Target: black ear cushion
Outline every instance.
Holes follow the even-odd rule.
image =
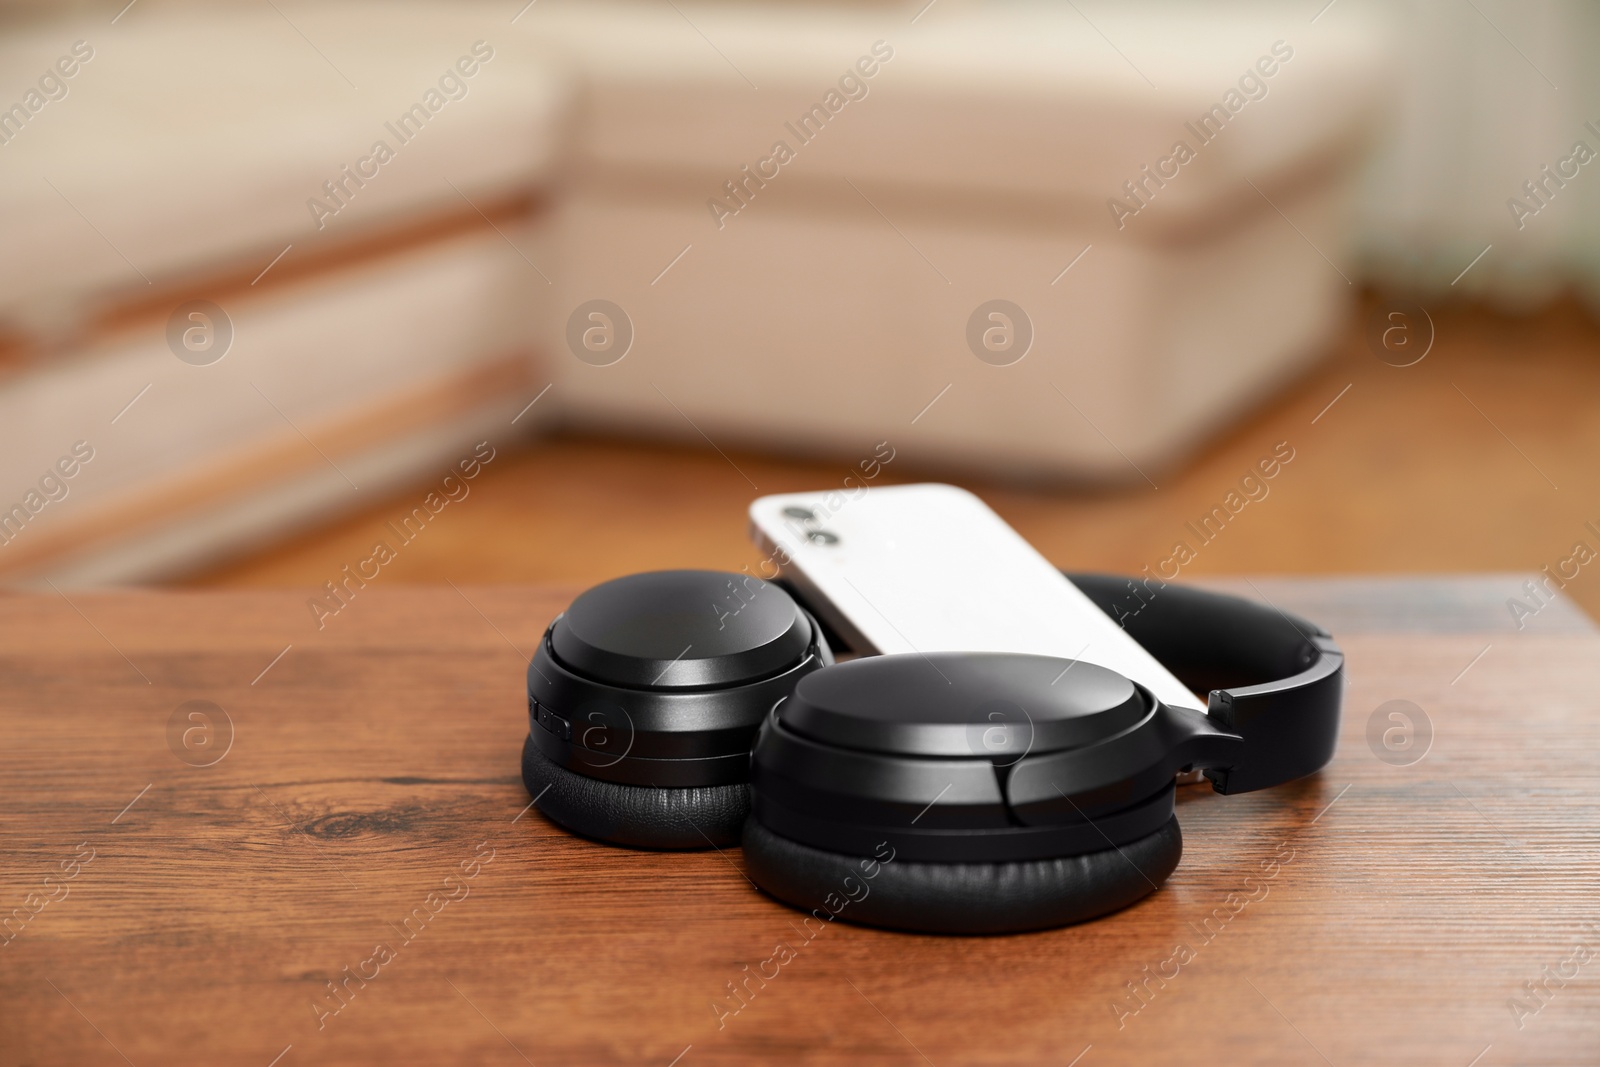
[[[817,849],[778,835],[751,817],[743,832],[743,852],[749,875],[767,893],[829,922],[834,917],[862,924],[916,932],[947,934],[996,934],[1042,929],[1084,921],[1125,907],[1154,891],[1174,870],[1182,854],[1182,835],[1175,817],[1154,833],[1115,849],[1057,859],[997,862],[916,862],[896,859],[880,862]]]
[[[749,812],[748,785],[741,783],[703,787],[654,787],[619,784],[580,775],[547,759],[528,737],[523,745],[522,779],[541,812],[555,822],[576,833],[605,842],[637,848],[669,850],[704,849],[738,844],[742,825]]]

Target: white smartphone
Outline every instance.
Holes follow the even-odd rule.
[[[1046,655],[1100,664],[1144,685],[1165,703],[1203,711],[1206,705],[973,493],[945,484],[913,484],[767,496],[754,500],[749,509],[751,538],[838,634],[860,652],[1003,651]],[[775,577],[769,565],[761,577]]]

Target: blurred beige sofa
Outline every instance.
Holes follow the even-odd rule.
[[[1356,18],[1323,28],[1279,7],[1001,3],[924,7],[830,9],[723,4],[679,11],[653,3],[546,8],[532,26],[580,72],[569,189],[558,201],[557,311],[604,298],[627,313],[634,345],[624,360],[558,358],[551,367],[565,411],[586,422],[748,445],[852,453],[887,438],[915,463],[1027,476],[1134,482],[1169,465],[1320,356],[1353,291],[1340,219],[1381,99],[1383,46],[1377,28]],[[573,349],[573,323],[550,321],[545,346],[561,357]]]
[[[1138,11],[1017,4],[541,3],[516,10],[497,3],[140,8],[41,23],[0,43],[0,69],[26,72],[0,87],[24,109],[0,133],[0,509],[0,578],[81,583],[172,575],[246,549],[446,469],[481,439],[499,443],[560,423],[845,456],[885,438],[918,463],[1092,480],[1137,480],[1168,465],[1317,357],[1352,292],[1342,261],[1341,203],[1380,102],[1381,37],[1356,21],[1322,29],[1257,8]],[[94,452],[69,481],[49,473],[81,441]]]
[[[382,14],[366,4],[130,10],[113,25],[107,17],[41,23],[0,43],[0,69],[31,76],[2,90],[17,99],[64,55],[88,52],[60,94],[21,124],[0,125],[0,326],[9,332],[0,396],[0,577],[80,583],[177,574],[269,541],[313,521],[382,502],[393,488],[445,472],[479,440],[508,441],[539,413],[510,425],[532,394],[534,337],[548,295],[540,233],[570,102],[570,78],[530,54],[479,6],[409,5]],[[39,479],[79,440],[94,453],[54,502]],[[194,319],[184,309],[198,299],[222,309]]]

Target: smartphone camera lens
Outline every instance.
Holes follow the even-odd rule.
[[[839,543],[839,537],[835,534],[829,531],[817,529],[808,531],[806,535],[808,540],[815,544],[828,545],[833,545]]]
[[[787,517],[803,521],[808,521],[815,518],[815,514],[811,509],[801,506],[793,505],[782,508],[782,514]]]

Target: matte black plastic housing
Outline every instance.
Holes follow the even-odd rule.
[[[526,672],[531,739],[549,761],[586,777],[627,785],[685,788],[725,785],[747,781],[750,744],[765,713],[790,692],[799,678],[833,661],[817,625],[783,589],[750,576],[706,571],[668,571],[627,576],[585,591],[547,630]]]
[[[1331,760],[1337,741],[1342,704],[1344,655],[1326,630],[1304,619],[1244,599],[1150,579],[1146,582],[1108,575],[1065,572],[1068,578],[1191,689],[1208,693],[1208,715],[1218,728],[1243,738],[1243,748],[1234,763],[1205,770],[1217,793],[1232,794],[1270,787],[1313,773]]]
[[[782,710],[782,722],[794,732],[824,743],[895,755],[1020,759],[1033,750],[1048,751],[1080,745],[1133,726],[1147,715],[1147,700],[1130,680],[1115,672],[1089,663],[1073,663],[1042,656],[971,653],[936,653],[928,656],[872,657],[842,664],[812,679]]]
[[[630,575],[594,586],[580,595],[549,629],[549,643],[556,659],[577,674],[623,687],[671,690],[741,685],[779,674],[801,661],[814,639],[815,628],[787,593],[750,576],[695,570],[672,570]]]
[[[1008,653],[940,653],[867,657],[801,678],[792,695],[770,713],[756,740],[751,770],[753,816],[780,836],[829,852],[867,856],[882,841],[910,861],[989,862],[1047,859],[1102,851],[1156,833],[1173,815],[1173,775],[1192,766],[1226,765],[1237,758],[1242,742],[1197,713],[1165,706],[1144,689],[1110,670],[1082,662]]]

